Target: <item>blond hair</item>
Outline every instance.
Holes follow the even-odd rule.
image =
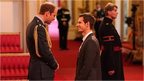
[[[105,15],[108,15],[108,11],[112,11],[114,8],[118,8],[115,4],[111,3],[107,3],[105,7],[104,6]]]

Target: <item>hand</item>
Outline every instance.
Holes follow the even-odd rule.
[[[66,24],[66,22],[63,22],[64,27]]]
[[[111,77],[115,72],[115,70],[110,70],[112,71],[108,71],[108,73]]]

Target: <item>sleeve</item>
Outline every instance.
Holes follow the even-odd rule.
[[[61,15],[62,17],[61,12],[59,9],[57,13],[57,19],[59,23],[61,20]]]
[[[49,66],[53,69],[56,69],[58,67],[57,62],[52,53],[48,45],[48,42],[47,42],[45,29],[42,27],[38,27],[38,31],[37,29],[38,33],[38,50],[42,60]]]
[[[103,46],[104,44],[104,49],[106,53],[107,59],[106,58],[107,66],[108,71],[113,70],[114,70],[114,55],[113,57],[114,53],[114,49],[113,51],[114,46],[114,42],[115,40],[114,35],[114,31],[112,30],[110,25],[108,26],[106,26],[103,32],[104,32],[102,36]]]
[[[67,17],[69,23],[70,20],[71,19],[69,10],[67,10],[68,12]]]
[[[96,41],[92,40],[89,40],[86,45],[85,53],[84,60],[83,59],[84,63],[81,70],[80,71],[80,75],[79,73],[78,79],[81,80],[87,79],[88,76],[92,68],[94,63],[97,59],[98,58],[100,58],[100,54],[99,45],[94,42]]]

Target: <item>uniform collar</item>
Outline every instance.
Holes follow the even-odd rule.
[[[105,17],[104,20],[108,23],[112,23],[113,20],[107,17]]]
[[[44,22],[41,17],[40,18],[37,14],[35,17],[37,17],[44,25]],[[38,20],[38,22],[39,22],[39,21]]]

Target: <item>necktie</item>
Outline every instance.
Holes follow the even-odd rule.
[[[83,41],[80,46],[79,48],[79,52],[82,46],[84,41]]]

